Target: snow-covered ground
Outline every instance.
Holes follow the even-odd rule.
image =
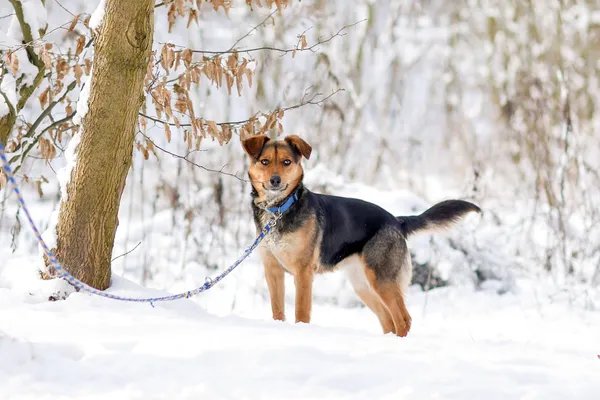
[[[37,280],[36,258],[11,258],[0,266],[0,399],[11,399],[390,399],[599,399],[600,392],[600,314],[568,304],[568,293],[558,293],[551,303],[544,288],[526,281],[518,282],[516,292],[503,295],[461,287],[437,289],[426,294],[414,289],[407,300],[413,316],[413,329],[406,339],[381,334],[376,318],[366,309],[315,304],[311,325],[271,321],[267,301],[248,300],[252,305],[239,304],[228,314],[208,312],[192,299],[154,305],[123,303],[76,293],[64,301],[48,302],[47,297],[56,287],[57,283]],[[150,296],[158,293],[114,275],[111,292],[140,296]],[[258,269],[256,256],[252,256],[245,269]],[[288,315],[293,315],[292,305],[288,303]]]
[[[68,287],[62,282],[39,280],[40,258],[28,226],[22,225],[15,254],[5,245],[0,250],[0,328],[0,399],[426,399],[600,399],[600,292],[587,286],[558,286],[547,278],[528,276],[506,257],[500,234],[511,236],[476,216],[453,229],[449,236],[456,248],[449,247],[444,236],[415,235],[410,244],[415,256],[449,274],[452,285],[425,293],[413,285],[407,302],[413,317],[413,329],[406,339],[382,334],[376,317],[362,306],[340,273],[320,276],[315,281],[313,319],[311,325],[275,322],[270,319],[270,304],[256,253],[221,283],[193,299],[155,305],[123,303],[74,292],[65,301],[49,302],[47,297]],[[111,292],[140,298],[166,293],[137,285],[149,253],[153,256],[153,272],[146,285],[175,292],[201,285],[206,275],[214,275],[188,246],[180,229],[165,221],[184,217],[165,208],[147,219],[129,218],[127,207],[118,233],[114,256],[142,241],[139,249],[115,261]],[[418,197],[399,190],[378,191],[368,186],[341,181],[315,167],[306,176],[312,188],[373,201],[398,214],[412,213],[427,207]],[[36,221],[45,226],[54,204],[39,201],[27,190],[26,198]],[[472,268],[493,270],[500,278],[473,285]],[[215,263],[221,271],[242,252],[234,243]],[[193,229],[199,240],[211,241],[204,222],[198,220]],[[293,318],[293,284],[287,279],[288,316]],[[16,215],[14,197],[9,199],[5,219]],[[240,218],[241,225],[252,231],[249,215]],[[248,244],[250,236],[241,230],[241,246]],[[447,197],[452,194],[445,191],[436,197]]]

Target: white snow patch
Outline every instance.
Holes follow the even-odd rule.
[[[58,235],[57,230],[57,226],[60,208],[60,202],[56,208],[51,214],[49,222],[47,228],[42,232],[41,236],[47,247],[52,250],[57,248],[57,239]],[[38,243],[38,252],[41,260],[40,267],[41,271],[47,272],[47,268],[45,262],[43,262],[43,258],[45,254],[43,247]]]
[[[104,19],[105,11],[105,6],[106,0],[100,0],[99,4],[95,10],[92,14],[89,23],[89,27],[93,30],[95,31],[99,29]]]
[[[77,159],[77,148],[80,143],[81,137],[81,133],[77,132],[72,138],[69,143],[65,151],[65,156],[66,164],[61,170],[57,171],[57,179],[58,177],[61,193],[61,201],[65,201],[68,199],[67,188],[71,178],[72,172],[75,167]]]
[[[89,110],[89,100],[91,84],[91,80],[93,73],[93,65],[92,67],[86,81],[82,84],[84,85],[81,91],[77,102],[76,109],[76,113],[73,119],[73,123],[81,126],[83,119]]]
[[[4,116],[9,114],[10,110],[9,105],[6,101],[7,99],[13,109],[16,107],[17,101],[16,84],[16,80],[11,73],[5,73],[2,78],[2,81],[0,85],[0,89],[6,98],[0,94],[0,118],[4,117]]]
[[[13,54],[18,60],[18,70],[15,79],[23,77],[21,85],[29,86],[33,84],[34,79],[38,72],[38,68],[29,61],[26,49],[22,44],[24,38],[21,26],[16,15],[13,15],[6,35],[1,36],[3,46],[13,50]],[[20,2],[22,3],[25,21],[30,26],[33,39],[40,39],[39,30],[46,26],[47,15],[46,10],[39,0],[24,0]],[[14,86],[14,82],[3,82],[8,80],[10,73],[4,75],[1,88],[6,94],[11,84]],[[8,110],[4,99],[0,99],[0,116],[6,115]],[[16,87],[13,92],[16,100]],[[16,104],[16,102],[9,98],[12,104]],[[37,41],[34,45],[36,47]]]
[[[46,302],[43,286],[51,284],[38,279],[30,258],[14,258],[0,267],[0,319],[3,323],[0,339],[0,384],[4,398],[54,399],[58,398],[189,399],[207,398],[284,399],[394,399],[411,398],[475,399],[490,398],[596,399],[600,389],[597,333],[600,328],[598,313],[573,311],[565,302],[550,303],[535,297],[531,287],[524,285],[520,295],[499,296],[457,287],[427,293],[413,293],[406,299],[414,320],[409,337],[403,339],[381,333],[376,317],[366,308],[347,309],[318,304],[313,307],[313,320],[310,325],[271,321],[268,303],[257,304],[246,312],[218,317],[205,311],[191,299],[155,305],[124,303],[73,292],[66,301]],[[134,296],[154,296],[161,292],[144,288],[114,275],[110,292]],[[288,313],[294,307],[287,303]]]
[[[8,43],[9,46],[15,45],[20,45],[23,40],[23,35],[21,27],[18,19],[16,15],[12,15],[10,23],[7,33],[7,37],[14,39],[13,43]]]
[[[39,31],[47,26],[47,12],[44,4],[39,0],[21,0],[23,11],[23,16],[26,22],[29,26],[31,30],[32,38],[35,40],[40,38],[40,34]]]

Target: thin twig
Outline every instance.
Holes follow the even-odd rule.
[[[198,164],[187,158],[191,152],[184,156],[177,154],[165,149],[158,145],[151,139],[147,135],[140,131],[138,131],[141,135],[145,137],[154,147],[163,152],[175,158],[183,160],[196,167],[204,170],[208,172],[214,172],[233,177],[241,181],[246,182],[251,182],[238,176],[238,172],[234,174],[223,171],[227,164],[223,165],[223,167],[219,170],[208,168],[204,166]]]
[[[362,22],[367,21],[365,19],[352,24],[346,25],[339,29],[336,33],[331,35],[326,39],[319,38],[316,43],[308,47],[302,48],[297,45],[291,48],[286,49],[269,46],[264,46],[246,49],[237,49],[231,48],[224,51],[216,51],[198,50],[190,49],[193,53],[217,55],[236,53],[248,53],[260,51],[272,51],[279,52],[283,55],[293,52],[302,52],[307,51],[316,52],[315,48],[332,40],[336,37],[346,36],[345,35],[344,31]],[[186,47],[177,45],[175,46],[183,49]]]
[[[134,248],[118,256],[117,256],[110,261],[112,262],[118,259],[119,258],[127,255],[134,251],[142,242],[140,241]]]
[[[244,35],[237,40],[227,51],[231,51],[235,49],[236,46],[246,38],[248,37],[255,31],[260,27],[264,25],[277,11],[278,10],[275,10],[269,14],[264,20],[257,25],[255,26]]]
[[[69,10],[64,6],[57,0],[54,0],[59,6],[60,7],[69,14],[73,17],[76,17],[76,15]]]

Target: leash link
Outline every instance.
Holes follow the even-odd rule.
[[[299,198],[296,192],[280,207],[266,210],[274,215],[266,224],[251,246],[243,253],[241,257],[225,270],[214,278],[207,277],[204,285],[191,290],[171,295],[148,298],[136,298],[117,295],[98,290],[88,285],[69,273],[56,257],[54,253],[44,241],[26,205],[6,156],[4,147],[0,141],[0,171],[4,171],[8,186],[6,190],[12,188],[21,206],[34,235],[48,259],[48,270],[46,274],[51,277],[65,280],[78,291],[83,291],[90,294],[114,300],[139,303],[143,302],[148,303],[153,307],[155,302],[169,301],[192,297],[211,288],[229,274],[249,256],[276,225],[278,220],[282,218],[282,214]]]

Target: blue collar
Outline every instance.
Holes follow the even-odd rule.
[[[266,212],[267,211],[274,214],[282,214],[288,210],[299,198],[298,194],[298,190],[295,190],[282,205],[278,207],[274,207],[266,208]]]

